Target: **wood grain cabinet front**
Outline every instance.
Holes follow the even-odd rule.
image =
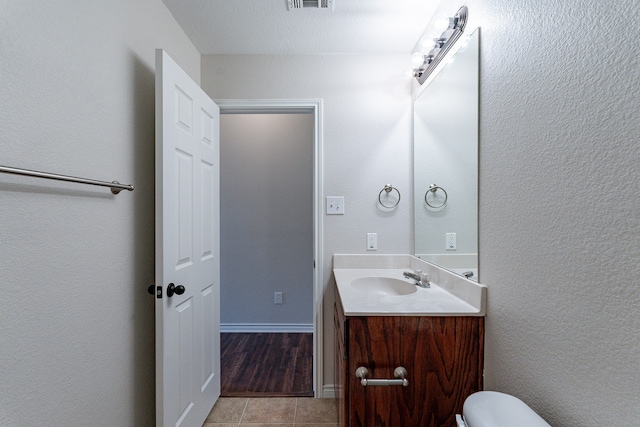
[[[462,412],[463,403],[467,396],[482,389],[484,326],[484,318],[472,316],[369,316],[359,317],[345,316],[337,295],[335,307],[335,379],[340,427],[456,427],[455,414]],[[361,366],[365,366],[371,379],[394,379],[394,370],[401,365],[407,370],[408,386],[395,385],[387,386],[363,386],[354,373]]]

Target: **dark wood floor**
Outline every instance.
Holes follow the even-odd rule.
[[[313,396],[313,334],[309,333],[221,333],[221,395],[237,397],[257,396],[261,397],[272,396]]]

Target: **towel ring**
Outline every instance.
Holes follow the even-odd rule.
[[[448,196],[446,191],[441,187],[440,187],[435,184],[430,184],[429,189],[425,194],[424,200],[427,205],[433,208],[440,208],[444,206],[446,204]],[[437,205],[435,206],[429,203],[427,199],[428,194],[431,192],[435,194],[437,190],[441,190],[444,192],[445,198],[441,205]]]
[[[401,195],[398,189],[394,187],[390,184],[386,184],[380,192],[378,198],[379,202],[383,207],[391,209],[391,208],[395,208],[399,203],[401,199]],[[398,199],[395,204],[391,205],[385,205],[382,201],[381,197],[383,192],[389,193],[393,190],[395,190],[398,194]]]

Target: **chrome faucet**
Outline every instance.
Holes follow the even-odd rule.
[[[424,288],[430,288],[430,277],[428,273],[425,273],[421,270],[416,270],[416,273],[404,272],[403,275],[405,278],[412,279],[416,281],[415,285]]]

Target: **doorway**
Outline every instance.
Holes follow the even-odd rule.
[[[305,341],[312,343],[313,369],[305,369],[312,378],[312,393],[321,398],[322,370],[322,325],[320,272],[316,266],[321,266],[321,191],[321,100],[301,101],[280,100],[276,101],[217,100],[221,114],[221,332],[235,338],[226,341],[244,342],[247,334],[254,334],[255,338],[272,342],[298,343],[295,349],[310,347],[297,338],[306,336]]]

